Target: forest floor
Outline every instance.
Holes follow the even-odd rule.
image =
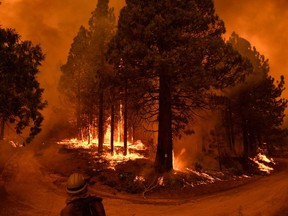
[[[236,177],[231,176],[215,180],[216,176],[221,174],[215,174],[213,179],[193,174],[173,173],[168,176],[154,176],[147,161],[130,162],[117,166],[115,170],[106,168],[101,169],[106,162],[91,156],[88,150],[67,149],[53,142],[22,148],[15,148],[8,146],[1,150],[0,170],[2,171],[0,181],[0,215],[18,215],[22,216],[31,215],[59,215],[60,210],[64,207],[66,198],[65,187],[68,176],[74,172],[84,173],[89,180],[91,192],[104,198],[103,202],[108,216],[119,215],[148,215],[152,214],[163,215],[190,215],[271,215],[288,215],[287,205],[288,201],[288,160],[279,160],[276,171],[271,175],[240,176]],[[148,177],[143,182],[142,176]]]
[[[109,193],[113,195],[123,193],[128,195],[135,194],[143,198],[152,197],[162,197],[175,199],[182,198],[189,198],[217,192],[230,189],[251,182],[261,176],[255,175],[249,175],[242,174],[237,176],[229,172],[211,171],[209,172],[188,170],[184,172],[180,171],[172,171],[163,175],[155,173],[153,166],[153,161],[145,158],[140,159],[123,161],[121,159],[117,162],[109,160],[105,157],[101,157],[97,156],[97,149],[86,149],[68,148],[64,145],[50,144],[39,149],[36,154],[38,160],[42,167],[49,173],[61,176],[55,183],[59,188],[64,187],[67,179],[70,174],[74,172],[81,172],[89,181],[90,187],[98,188],[98,193]],[[266,175],[266,173],[260,173],[258,174]],[[141,154],[145,154],[144,150]]]

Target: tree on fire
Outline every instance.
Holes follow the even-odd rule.
[[[91,34],[91,45],[92,51],[89,52],[91,60],[95,62],[95,67],[96,77],[95,81],[96,87],[96,94],[98,101],[98,151],[103,152],[104,132],[104,119],[105,121],[104,112],[104,103],[105,105],[104,96],[104,91],[108,90],[111,71],[109,64],[105,61],[105,55],[109,42],[114,34],[115,23],[115,19],[113,9],[109,9],[108,5],[109,1],[107,0],[99,0],[96,9],[92,14],[92,16],[89,21],[90,30]],[[96,53],[91,53],[93,51]]]
[[[105,111],[107,102],[104,97],[106,91],[108,91],[111,70],[105,59],[105,54],[107,47],[107,45],[111,38],[115,27],[114,24],[115,22],[113,10],[108,8],[108,0],[99,0],[96,9],[92,12],[92,16],[89,21],[89,30],[81,26],[79,33],[75,38],[70,50],[67,63],[61,67],[63,73],[60,80],[60,88],[74,105],[76,111],[77,127],[79,130],[88,126],[88,136],[90,139],[89,130],[91,125],[98,127],[98,151],[101,152],[103,148],[105,120],[106,122]]]
[[[197,109],[209,108],[209,98],[213,89],[223,88],[243,79],[243,64],[248,64],[230,45],[225,43],[221,36],[225,31],[223,21],[215,14],[213,0],[185,0],[179,1],[171,0],[149,1],[135,0],[127,0],[126,5],[122,10],[120,15],[117,32],[111,43],[110,56],[116,68],[123,63],[126,77],[131,77],[133,85],[127,87],[132,89],[137,86],[138,101],[137,106],[144,109],[145,117],[157,117],[158,123],[158,142],[155,165],[161,173],[172,169],[173,137],[181,134]]]
[[[231,111],[234,119],[233,123],[241,130],[244,147],[244,156],[247,157],[254,156],[259,146],[263,146],[263,143],[267,143],[269,147],[273,142],[272,137],[282,132],[284,130],[279,127],[282,125],[285,114],[284,113],[285,109],[287,106],[287,100],[281,97],[282,93],[284,90],[284,77],[280,76],[280,81],[275,82],[274,78],[269,75],[269,67],[268,60],[256,50],[256,48],[251,46],[249,42],[243,38],[239,37],[235,32],[230,37],[229,41],[233,46],[243,56],[249,59],[253,67],[253,71],[247,78],[246,82],[234,89],[229,97],[231,104]]]
[[[6,29],[0,28],[0,114],[1,124],[0,139],[4,139],[4,132],[5,124],[9,122],[15,125],[16,134],[21,134],[26,127],[30,128],[30,132],[25,141],[28,143],[41,131],[41,124],[43,120],[43,115],[39,112],[47,105],[47,101],[42,102],[42,96],[43,90],[36,79],[36,76],[39,72],[39,67],[44,59],[44,56],[39,45],[34,46],[30,41],[20,41],[20,35],[16,33],[14,29]]]

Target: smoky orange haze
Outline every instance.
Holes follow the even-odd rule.
[[[23,40],[30,40],[35,44],[40,44],[46,56],[45,62],[41,68],[41,72],[38,77],[41,84],[41,87],[45,89],[44,98],[50,103],[44,114],[46,118],[45,125],[52,128],[52,120],[58,107],[59,97],[57,89],[60,73],[59,67],[66,62],[70,46],[81,25],[87,25],[89,17],[96,6],[98,0],[6,0],[2,0],[2,5],[0,5],[0,24],[3,27],[15,28],[17,32],[21,35]],[[288,1],[284,0],[224,0],[215,0],[216,12],[224,21],[227,31],[226,38],[234,31],[245,38],[270,60],[271,74],[278,80],[281,74],[287,74],[288,66],[288,49],[286,49],[288,42]],[[120,10],[125,4],[125,0],[110,0],[110,6],[115,8],[116,15],[118,15]],[[287,96],[287,91],[284,95]]]
[[[43,132],[53,128],[55,122],[57,122],[62,115],[59,109],[60,99],[58,89],[57,91],[59,78],[61,74],[60,70],[60,66],[66,63],[67,58],[71,44],[81,25],[87,26],[92,11],[96,8],[97,0],[11,0],[2,0],[2,4],[0,6],[0,26],[7,28],[15,28],[20,35],[22,40],[31,40],[35,44],[40,44],[46,57],[41,68],[38,77],[41,87],[45,89],[43,96],[44,99],[48,101],[48,106],[43,112],[45,120],[43,124]],[[122,8],[125,3],[117,0],[110,0],[110,6],[114,7],[116,16],[118,16],[120,8]]]

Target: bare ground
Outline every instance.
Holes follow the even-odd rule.
[[[92,173],[94,177],[90,179],[90,188],[92,192],[104,198],[104,205],[108,216],[119,215],[169,215],[217,215],[221,216],[228,215],[275,215],[283,216],[288,215],[288,173],[287,160],[280,160],[279,166],[279,170],[270,176],[257,176],[249,178],[243,178],[235,180],[232,179],[215,183],[191,187],[176,188],[162,187],[158,186],[146,193],[145,198],[141,192],[133,194],[127,192],[116,187],[112,187],[99,180],[99,176],[103,179],[103,173],[92,165],[87,152],[72,150],[65,151],[58,146],[53,144],[44,144],[34,147],[34,146],[17,149],[9,149],[10,154],[5,154],[7,159],[2,162],[3,166],[3,171],[1,176],[0,193],[1,198],[0,207],[0,215],[18,215],[22,216],[31,215],[59,215],[60,210],[64,207],[66,198],[65,189],[65,183],[67,178],[71,173],[76,171],[86,173],[87,177]]]

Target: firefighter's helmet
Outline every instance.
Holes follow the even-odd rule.
[[[68,178],[66,191],[70,194],[77,194],[85,191],[87,187],[87,182],[85,180],[83,175],[78,173],[74,173]]]

